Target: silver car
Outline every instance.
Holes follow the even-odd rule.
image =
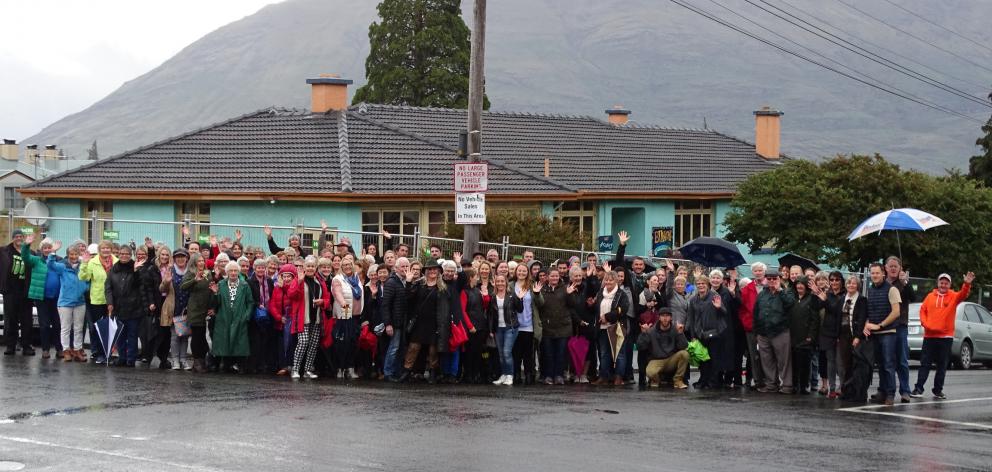
[[[955,330],[951,352],[952,361],[955,367],[962,369],[969,369],[975,362],[981,362],[992,367],[992,314],[981,305],[969,302],[963,302],[956,308]],[[910,351],[910,358],[919,360],[921,353],[924,333],[920,321],[920,303],[914,303],[909,306],[908,336]]]

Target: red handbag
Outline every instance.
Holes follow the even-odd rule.
[[[466,330],[461,324],[452,322],[451,325],[451,331],[449,339],[449,347],[452,352],[456,350],[468,341],[468,335]]]
[[[358,346],[359,350],[371,352],[373,357],[375,356],[378,341],[377,337],[373,331],[369,329],[369,325],[362,326],[358,341]]]

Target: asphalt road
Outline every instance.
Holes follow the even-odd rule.
[[[992,370],[950,372],[944,403],[925,398],[906,406],[854,408],[822,397],[734,392],[682,392],[589,386],[525,387],[394,385],[380,382],[296,381],[280,378],[113,368],[18,357],[0,359],[0,471],[23,464],[23,470],[80,471],[139,471],[404,470],[410,471],[485,470],[652,471],[769,470],[782,471],[883,470],[917,471],[992,470]]]

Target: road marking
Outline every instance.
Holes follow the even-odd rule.
[[[869,405],[836,409],[839,411],[888,416],[953,425],[990,430],[992,430],[992,425],[987,424],[956,421],[887,411],[874,411],[883,408],[906,407],[912,406],[936,404],[949,404],[980,401],[992,401],[992,397],[985,397],[981,398],[976,398],[949,400],[940,400],[905,404],[887,405]]]
[[[18,443],[49,447],[53,447],[119,458],[152,463],[171,467],[208,472],[218,472],[221,470],[203,466],[178,463],[156,459],[138,456],[131,454],[113,451],[108,451],[85,447],[66,445],[20,437],[4,436],[0,435],[0,440],[5,440]]]

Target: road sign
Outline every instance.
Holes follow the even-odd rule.
[[[485,193],[456,193],[455,218],[456,224],[486,224],[485,197]]]
[[[488,190],[488,164],[484,162],[478,163],[458,163],[454,164],[454,191],[457,193],[465,193],[484,192]]]

